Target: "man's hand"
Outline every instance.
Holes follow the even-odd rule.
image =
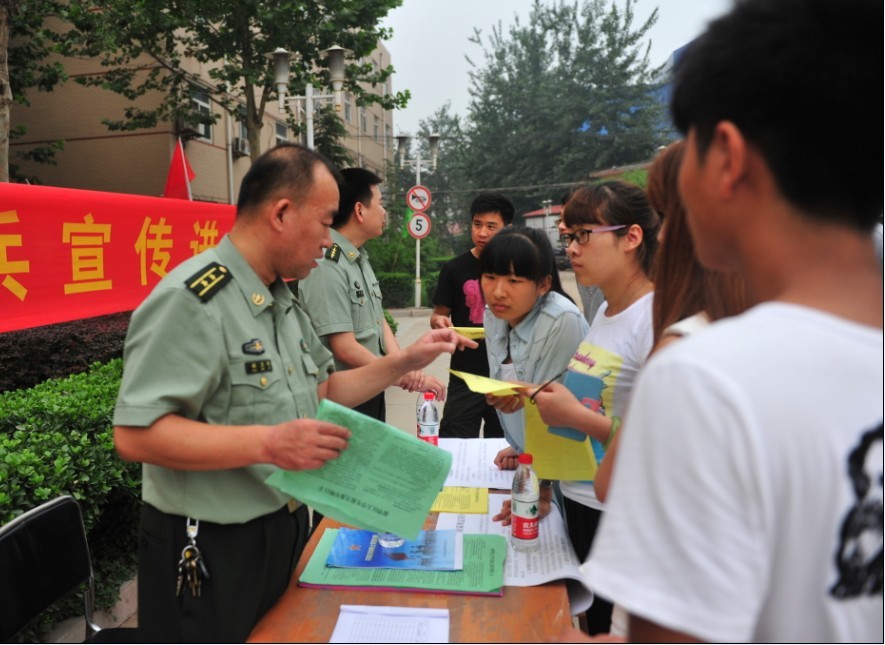
[[[430,318],[430,323],[431,329],[443,329],[453,327],[453,325],[450,316],[441,314],[433,313]]]
[[[414,343],[403,349],[397,356],[401,356],[410,371],[422,369],[432,362],[442,352],[453,353],[458,349],[479,347],[477,343],[458,334],[453,329],[435,329],[425,334]]]
[[[493,463],[501,470],[515,470],[518,465],[518,453],[513,447],[508,446],[497,453]]]
[[[299,419],[271,426],[267,435],[265,446],[268,458],[268,462],[287,470],[307,470],[319,468],[327,462],[336,458],[347,448],[351,432],[346,428],[327,422],[308,419]]]
[[[437,401],[444,402],[446,393],[446,387],[436,378],[419,370],[406,373],[396,385],[401,388],[409,392],[433,392]]]

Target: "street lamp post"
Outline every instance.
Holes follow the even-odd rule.
[[[428,170],[432,171],[436,169],[437,164],[440,138],[438,134],[430,134],[428,138],[431,160],[422,160],[420,147],[419,145],[415,159],[407,159],[410,138],[409,135],[397,135],[398,152],[400,167],[410,167],[416,170],[416,184],[421,186],[421,178],[422,166],[425,161],[431,162]],[[421,290],[422,284],[420,274],[420,251],[421,241],[418,237],[416,241],[416,250],[414,294],[415,308],[421,308]]]
[[[305,122],[308,148],[314,149],[314,102],[328,100],[333,100],[336,112],[341,110],[343,91],[343,85],[345,78],[345,54],[349,51],[337,45],[324,50],[328,61],[332,89],[332,94],[315,94],[315,88],[309,82],[305,87],[304,95],[286,96],[290,77],[290,65],[291,55],[285,48],[278,48],[268,56],[273,60],[274,68],[274,80],[277,90],[280,112],[285,112],[286,102],[304,102]]]

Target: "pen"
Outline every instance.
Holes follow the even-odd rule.
[[[546,387],[558,379],[566,373],[567,369],[564,369],[559,373],[539,387],[529,396],[529,400],[533,403],[536,395]]]

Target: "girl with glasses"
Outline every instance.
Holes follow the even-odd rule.
[[[652,310],[654,286],[648,274],[656,250],[660,217],[650,207],[642,189],[623,182],[611,181],[579,188],[571,195],[563,210],[565,232],[562,236],[578,283],[599,286],[605,297],[586,336],[569,363],[567,380],[597,394],[578,399],[570,389],[559,383],[548,385],[535,398],[542,418],[548,425],[575,429],[589,437],[599,460],[619,427],[636,376],[652,348]],[[592,482],[562,481],[561,487],[570,538],[578,558],[583,561],[589,553],[603,507],[597,498]],[[609,632],[612,604],[597,596],[587,615],[588,632],[592,634]]]

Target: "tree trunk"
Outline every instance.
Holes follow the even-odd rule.
[[[12,101],[12,94],[9,80],[8,61],[8,53],[9,31],[10,9],[7,3],[3,2],[0,6],[0,181],[9,182],[9,146],[10,116]]]

